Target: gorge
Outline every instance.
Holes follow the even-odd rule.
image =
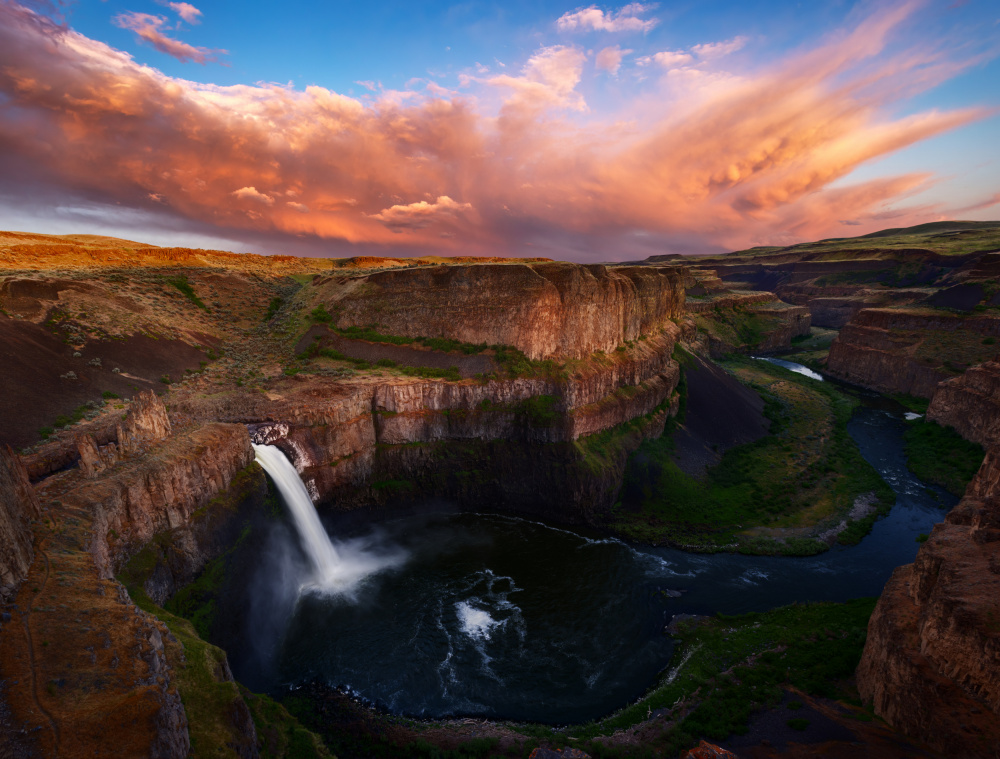
[[[6,602],[0,624],[0,735],[25,755],[102,754],[109,729],[136,755],[239,754],[364,756],[385,740],[395,755],[423,755],[420,747],[511,756],[576,744],[593,755],[687,750],[703,737],[743,752],[739,730],[799,698],[817,734],[782,727],[781,741],[880,746],[985,756],[996,744],[995,503],[998,392],[991,253],[951,255],[941,229],[916,233],[904,248],[852,242],[700,259],[601,266],[514,260],[412,261],[232,258],[204,251],[107,248],[51,239],[8,239],[0,295],[6,356],[5,449],[0,458],[0,571]],[[935,434],[982,446],[962,499],[912,472],[911,435]],[[891,726],[880,733],[843,704],[858,696]],[[967,311],[955,308],[952,289],[971,284],[981,296]],[[851,301],[845,324],[827,314],[832,296]],[[996,231],[976,228],[987,249]],[[760,691],[738,690],[758,676]]]

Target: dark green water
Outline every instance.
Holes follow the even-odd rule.
[[[603,716],[642,695],[668,662],[674,645],[663,629],[675,613],[737,613],[767,609],[797,601],[841,600],[878,594],[895,566],[912,561],[918,546],[914,537],[928,530],[956,500],[937,488],[924,485],[906,469],[900,436],[905,424],[900,410],[871,396],[848,425],[862,452],[898,494],[897,504],[861,544],[806,558],[687,554],[676,550],[632,547],[615,540],[593,539],[535,522],[497,515],[446,513],[385,520],[361,532],[328,521],[330,535],[356,533],[338,546],[346,552],[402,550],[407,557],[401,566],[367,577],[349,597],[294,593],[303,570],[292,533],[279,531],[257,561],[256,592],[245,630],[256,646],[233,656],[235,676],[257,689],[277,690],[316,679],[392,712],[417,716],[476,715],[554,723],[579,722]]]

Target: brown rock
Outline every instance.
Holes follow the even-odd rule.
[[[927,418],[955,428],[964,438],[977,442],[985,447],[1000,444],[1000,355],[993,360],[969,369],[962,375],[943,382],[937,386],[927,412]]]
[[[552,356],[582,358],[598,350],[610,352],[623,342],[657,332],[669,320],[684,312],[684,286],[692,280],[684,267],[616,267],[553,263],[437,267],[380,272],[365,277],[320,279],[316,282],[317,296],[331,312],[339,312],[339,326],[365,326],[377,323],[386,332],[410,336],[440,336],[472,343],[513,345],[534,360]]]
[[[40,512],[38,499],[28,480],[27,473],[17,454],[12,451],[9,446],[1,446],[0,451],[0,599],[5,599],[13,594],[21,581],[26,577],[33,558],[31,520],[37,518]]]
[[[932,397],[939,382],[954,376],[954,371],[944,365],[950,360],[946,349],[933,348],[921,355],[921,349],[933,335],[945,346],[950,339],[959,339],[971,333],[977,337],[1000,336],[1000,319],[985,317],[964,318],[944,311],[880,309],[860,310],[842,330],[831,346],[827,362],[827,371],[835,377],[884,392],[905,393],[927,398]]]
[[[914,564],[898,568],[887,584],[869,624],[868,637],[857,673],[858,687],[863,698],[874,705],[875,712],[896,728],[938,750],[971,757],[993,757],[1000,749],[1000,574],[994,569],[1000,567],[1000,447],[994,445],[961,502],[934,529],[928,541],[920,549]]]

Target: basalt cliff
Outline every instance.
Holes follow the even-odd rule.
[[[865,651],[857,674],[860,693],[886,721],[942,752],[964,756],[994,756],[1000,749],[1000,362],[991,361],[936,386],[927,417],[956,428],[963,436],[987,447],[987,456],[960,503],[934,528],[913,564],[900,567],[888,582],[871,619]]]

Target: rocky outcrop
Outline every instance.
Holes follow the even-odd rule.
[[[33,558],[31,521],[39,516],[39,505],[37,497],[30,485],[26,471],[18,456],[7,446],[0,446],[0,600],[5,600],[13,594],[20,583],[26,577]]]
[[[235,475],[252,462],[253,454],[245,428],[238,425],[210,424],[180,436],[176,436],[135,462],[130,462],[96,481],[83,484],[63,499],[87,505],[93,514],[94,531],[90,549],[102,577],[112,578],[125,561],[158,533],[187,523],[196,511],[229,486]]]
[[[890,725],[940,751],[967,757],[995,757],[1000,750],[1000,448],[994,445],[960,503],[935,528],[918,553],[914,563],[898,568],[887,583],[869,624],[867,641],[857,673],[859,692]]]
[[[1000,445],[1000,355],[993,360],[969,369],[962,375],[940,383],[936,388],[927,412],[927,418],[954,428],[966,439],[976,442],[985,447]]]
[[[884,392],[895,392],[930,398],[934,393],[938,383],[991,356],[994,351],[984,339],[1000,337],[1000,319],[985,316],[966,318],[948,312],[925,309],[863,309],[842,330],[831,346],[827,362],[827,371],[834,377]]]
[[[409,336],[439,336],[467,342],[512,345],[534,360],[555,356],[583,358],[598,350],[609,352],[625,342],[658,332],[668,321],[684,313],[684,287],[694,281],[683,267],[615,267],[550,263],[438,267],[389,271],[359,277],[325,277],[314,281],[313,301],[324,303],[341,327],[377,325],[388,333]]]
[[[99,445],[91,432],[78,435],[75,442],[79,455],[79,466],[85,477],[93,478],[105,470],[114,466],[121,458],[142,452],[149,446],[170,435],[171,427],[166,409],[161,400],[151,391],[145,391],[135,396],[123,422],[115,425],[115,442],[110,442],[106,445]]]

